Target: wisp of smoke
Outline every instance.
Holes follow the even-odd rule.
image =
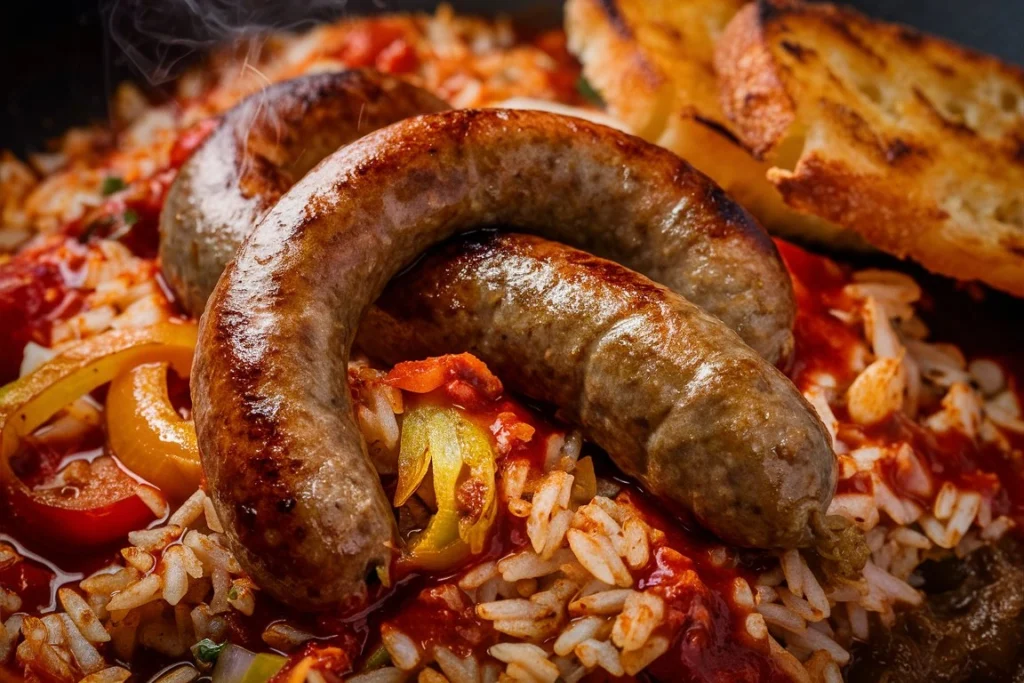
[[[252,39],[271,30],[298,30],[316,23],[333,19],[349,8],[349,0],[304,0],[297,2],[286,0],[102,0],[101,10],[106,21],[108,39],[131,63],[150,85],[157,86],[175,78],[192,57],[206,52],[214,46]],[[383,0],[372,0],[372,3],[356,3],[362,9],[373,7],[384,8]]]

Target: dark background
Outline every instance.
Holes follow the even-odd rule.
[[[127,78],[146,81],[139,69],[159,81],[167,76],[155,65],[172,63],[196,53],[239,26],[299,26],[305,22],[370,11],[429,9],[438,3],[431,0],[0,0],[0,149],[8,148],[20,153],[40,148],[43,142],[69,126],[105,118],[107,100],[114,84]],[[902,21],[944,35],[1019,63],[1024,63],[1024,0],[851,0],[852,4],[880,18]],[[560,13],[558,0],[453,0],[457,11],[489,13],[503,11],[531,22],[558,24]],[[124,53],[124,44],[136,51],[132,59]],[[202,22],[196,19],[199,9],[206,15]]]

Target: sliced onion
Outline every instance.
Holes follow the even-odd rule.
[[[253,652],[236,645],[227,644],[219,655],[212,673],[212,683],[241,683],[256,656]]]

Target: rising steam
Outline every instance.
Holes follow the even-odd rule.
[[[158,86],[176,78],[193,57],[206,53],[215,46],[246,41],[272,30],[297,30],[338,17],[353,3],[344,0],[182,0],[103,0],[101,8],[107,27],[107,35],[115,50],[121,52],[151,85]],[[359,9],[384,8],[384,0],[372,0],[368,3],[355,3]]]

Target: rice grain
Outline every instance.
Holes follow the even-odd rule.
[[[578,645],[586,640],[593,639],[603,640],[611,633],[611,623],[606,619],[594,616],[588,616],[573,621],[564,629],[553,645],[553,649],[556,654],[563,656],[569,655]]]
[[[529,672],[533,677],[545,683],[553,683],[557,680],[559,673],[557,666],[548,660],[546,652],[538,646],[526,643],[500,643],[490,647],[487,652],[496,659],[510,665],[519,665]]]
[[[622,676],[625,672],[618,650],[609,642],[590,639],[578,644],[574,650],[581,663],[589,669],[599,666],[613,676]]]
[[[626,674],[632,676],[637,674],[655,660],[666,652],[670,645],[669,639],[661,635],[654,635],[647,640],[642,647],[635,650],[623,652],[621,656],[621,663]]]
[[[622,612],[616,617],[611,635],[613,643],[624,651],[636,650],[643,646],[654,630],[661,624],[664,617],[665,607],[662,598],[652,593],[634,591],[629,594],[624,602]]]
[[[574,615],[603,616],[613,615],[621,612],[625,605],[627,599],[634,591],[630,589],[614,589],[588,595],[580,598],[570,603],[569,608],[570,613]]]
[[[591,533],[586,533],[576,529],[571,529],[567,534],[569,545],[580,564],[597,578],[606,583],[624,587],[633,585],[632,578],[623,562],[607,537]]]
[[[421,655],[418,647],[414,641],[402,632],[386,624],[381,627],[382,641],[393,663],[401,670],[410,671],[416,668],[421,660]]]
[[[93,643],[109,642],[110,636],[103,627],[94,611],[80,595],[68,587],[61,587],[58,591],[58,598],[62,606],[83,636]]]
[[[157,598],[162,586],[162,581],[159,575],[151,574],[128,587],[113,594],[107,605],[108,611],[126,610],[141,606]]]
[[[405,671],[396,667],[386,667],[358,674],[345,679],[347,683],[404,683],[407,675]]]

